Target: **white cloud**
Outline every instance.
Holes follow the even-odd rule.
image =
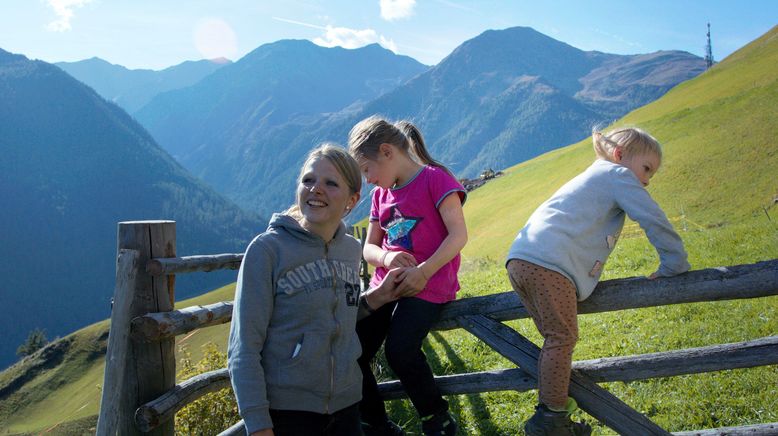
[[[415,0],[379,0],[381,13],[381,17],[387,21],[391,21],[408,17],[412,15],[416,2]]]
[[[74,16],[74,8],[80,8],[94,0],[47,0],[47,4],[52,8],[57,17],[55,21],[50,22],[47,26],[47,29],[51,31],[60,32],[71,30],[71,21]]]
[[[398,50],[394,41],[378,34],[374,29],[353,29],[341,27],[326,26],[324,35],[313,40],[315,44],[326,47],[333,47],[338,46],[350,49],[362,47],[369,44],[378,43],[384,47],[395,52]]]
[[[325,26],[279,17],[271,17],[275,20],[310,28],[324,30],[324,35],[315,38],[311,41],[320,46],[327,47],[333,47],[338,46],[350,49],[362,47],[369,44],[378,43],[382,46],[396,53],[397,51],[397,45],[393,40],[378,34],[374,29],[353,29],[342,27],[336,27],[329,25]]]

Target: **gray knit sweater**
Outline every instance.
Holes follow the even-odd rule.
[[[358,265],[361,251],[359,242],[345,233],[345,227],[342,223],[334,239],[326,243],[319,237],[303,229],[296,220],[286,215],[274,214],[267,230],[249,243],[238,277],[228,350],[228,366],[240,413],[249,433],[272,426],[269,409],[309,411],[319,413],[332,413],[361,400],[361,373],[357,363],[361,350],[355,330],[359,295]]]
[[[656,273],[660,276],[670,276],[682,273],[690,268],[682,241],[661,209],[648,193],[631,170],[623,166],[604,160],[596,160],[590,167],[564,185],[535,211],[518,234],[509,250],[508,259],[522,259],[561,273],[572,281],[576,287],[578,300],[582,301],[590,296],[599,280],[604,264],[614,248],[622,230],[626,214],[640,225],[659,254],[660,265]]]

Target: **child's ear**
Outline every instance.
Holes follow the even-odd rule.
[[[620,146],[616,146],[613,150],[613,157],[615,162],[617,163],[621,162],[621,161],[623,157],[623,147]]]
[[[391,145],[387,143],[382,143],[379,147],[379,154],[384,157],[387,158],[391,157],[392,153],[393,153],[393,149]]]

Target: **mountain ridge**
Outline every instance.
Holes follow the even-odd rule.
[[[288,198],[282,188],[294,180],[294,169],[308,149],[323,141],[345,142],[348,131],[358,120],[378,113],[392,119],[409,119],[419,126],[433,156],[447,165],[460,177],[471,177],[488,168],[500,169],[587,136],[594,125],[606,123],[631,108],[651,101],[676,84],[704,70],[704,60],[678,51],[659,56],[685,65],[677,68],[682,73],[654,84],[627,82],[620,84],[611,76],[596,74],[583,83],[579,79],[606,62],[621,66],[621,75],[632,73],[635,68],[643,68],[644,74],[654,74],[656,55],[624,56],[582,51],[528,28],[511,28],[503,30],[490,30],[462,44],[437,65],[370,101],[349,107],[341,112],[312,115],[307,119],[295,118],[268,129],[257,129],[243,140],[232,137],[194,164],[194,172],[242,206],[267,214],[288,204]],[[273,162],[286,169],[270,168],[264,156],[274,155]],[[604,95],[607,99],[586,99],[588,95]],[[354,216],[367,214],[363,204]],[[608,89],[602,82],[606,79],[615,84]]]
[[[224,58],[195,61],[185,61],[179,64],[159,70],[143,69],[130,69],[117,64],[113,64],[98,57],[73,62],[59,62],[54,64],[69,74],[94,89],[107,100],[114,102],[131,114],[135,112],[160,93],[193,85],[203,78],[232,62]]]
[[[264,219],[245,212],[192,176],[159,147],[151,136],[123,110],[55,66],[0,50],[0,148],[0,198],[7,212],[0,216],[0,224],[7,232],[0,247],[0,257],[7,260],[0,265],[0,274],[7,279],[1,284],[0,305],[17,309],[1,320],[0,367],[11,363],[16,348],[33,328],[44,328],[50,337],[63,334],[104,317],[109,313],[114,277],[117,221],[171,218],[179,222],[178,248],[181,255],[202,252],[240,251],[251,238],[264,229]],[[176,283],[182,297],[231,281],[235,273],[218,273],[214,275],[184,278]],[[35,313],[46,313],[45,317],[30,317]]]

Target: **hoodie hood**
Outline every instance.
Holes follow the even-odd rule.
[[[288,215],[279,213],[273,213],[269,222],[267,231],[276,231],[283,229],[288,232],[297,239],[311,243],[320,244],[324,243],[323,239],[317,235],[304,229],[296,219]],[[346,231],[345,224],[341,221],[332,240],[334,241],[342,237]]]

